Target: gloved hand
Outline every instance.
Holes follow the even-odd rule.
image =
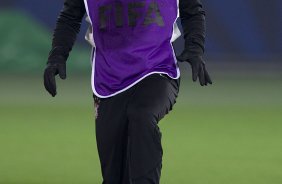
[[[190,63],[192,70],[192,78],[194,82],[199,78],[200,85],[203,86],[208,84],[212,84],[212,83],[211,79],[207,71],[205,66],[205,62],[203,60],[202,56],[190,56],[190,54],[184,51],[178,56],[176,56],[177,60],[181,61],[179,62],[183,62],[185,61],[189,63]]]
[[[66,79],[66,61],[65,57],[61,56],[55,56],[57,57],[52,57],[52,59],[49,59],[47,63],[47,65],[44,72],[44,85],[46,90],[54,97],[57,93],[56,88],[56,84],[55,77],[58,73],[61,79]]]

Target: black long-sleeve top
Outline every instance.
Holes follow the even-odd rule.
[[[86,12],[84,2],[83,0],[65,0],[64,5],[57,19],[56,26],[53,35],[52,48],[49,54],[49,60],[56,59],[62,56],[67,60],[70,51],[71,51],[75,41],[76,37],[80,30],[82,20]],[[179,0],[179,10],[181,22],[182,27],[185,41],[185,47],[191,54],[196,55],[201,55],[204,53],[205,31],[205,12],[202,7],[202,3],[198,0]]]

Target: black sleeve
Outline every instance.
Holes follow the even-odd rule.
[[[64,5],[57,19],[56,26],[53,33],[52,46],[52,48],[49,54],[49,56],[48,61],[59,58],[63,57],[66,61],[67,60],[69,53],[72,49],[73,46],[76,39],[76,37],[80,30],[82,20],[86,12],[83,0],[65,0]]]
[[[206,30],[205,21],[205,12],[203,9],[202,4],[200,0],[179,0],[179,9],[181,24],[182,25],[185,42],[185,47],[186,51],[187,51],[193,55],[203,55],[205,47],[204,48],[205,38],[205,28]]]

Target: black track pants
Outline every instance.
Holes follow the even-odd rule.
[[[179,85],[180,79],[176,80],[166,77],[166,75],[154,74],[147,77],[129,89],[115,96],[107,98],[96,99],[96,133],[97,145],[101,166],[103,178],[103,184],[159,184],[162,165],[162,158],[163,152],[161,142],[161,133],[158,124],[159,120],[163,118],[172,108],[176,101],[179,89]]]

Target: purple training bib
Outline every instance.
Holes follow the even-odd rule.
[[[180,73],[174,51],[171,43],[181,35],[175,20],[179,17],[178,0],[84,0],[89,21],[91,25],[90,29],[87,33],[86,38],[93,46],[91,59],[92,63],[92,88],[95,95],[101,98],[113,96],[129,88],[147,76],[154,73],[164,73],[175,79],[179,77]]]

